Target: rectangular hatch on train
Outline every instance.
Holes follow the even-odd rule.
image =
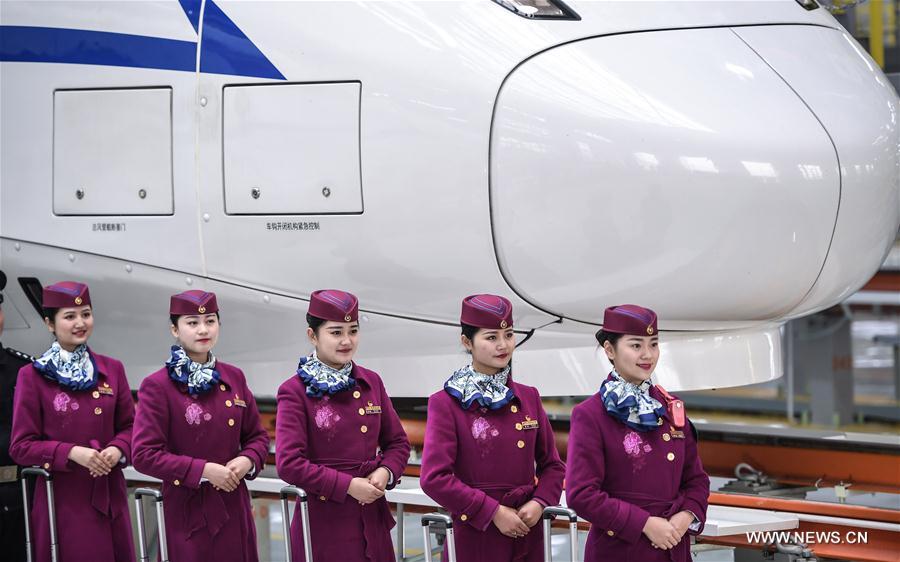
[[[167,87],[78,90],[58,90],[54,92],[53,137],[53,212],[58,215],[169,215],[173,213],[172,136],[172,89]]]
[[[244,215],[354,214],[363,212],[359,142],[360,82],[303,84],[231,86],[224,89],[223,142],[224,189],[226,213]]]

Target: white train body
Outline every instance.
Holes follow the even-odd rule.
[[[339,287],[359,295],[363,311],[360,362],[380,372],[394,396],[427,396],[465,359],[456,326],[462,296],[491,291],[514,299],[516,328],[532,336],[517,350],[515,376],[549,395],[591,394],[606,370],[592,337],[605,306],[633,301],[659,311],[663,352],[657,379],[674,391],[764,382],[781,375],[779,327],[785,320],[831,306],[858,289],[879,266],[895,237],[900,219],[900,133],[897,95],[874,62],[823,8],[807,11],[796,2],[568,2],[581,20],[524,19],[489,0],[458,2],[259,2],[196,0],[145,2],[4,2],[2,7],[0,265],[8,275],[5,344],[37,354],[50,338],[16,279],[80,280],[90,284],[97,318],[92,347],[125,360],[132,386],[161,365],[168,353],[168,295],[194,287],[218,293],[224,327],[216,355],[245,369],[258,396],[272,396],[309,348],[305,336],[306,299],[315,288]]]

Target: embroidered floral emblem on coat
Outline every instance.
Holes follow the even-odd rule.
[[[478,417],[473,422],[471,427],[473,437],[477,440],[486,440],[490,438],[496,437],[499,435],[499,431],[494,427],[483,417]]]
[[[642,469],[646,461],[645,454],[651,452],[652,448],[649,443],[645,443],[637,432],[633,431],[629,431],[625,436],[623,440],[623,446],[626,453],[631,457],[633,472],[636,472]]]
[[[623,441],[624,448],[626,453],[633,457],[637,457],[641,455],[642,447],[642,439],[638,434],[632,431],[632,432],[627,433]]]
[[[326,395],[316,402],[315,407],[314,420],[317,428],[324,431],[328,440],[330,440],[335,436],[337,428],[337,423],[342,419],[339,413],[330,405],[329,401],[330,397]]]
[[[54,410],[58,412],[66,412],[68,408],[68,405],[71,399],[67,394],[61,392],[56,394],[53,402]]]
[[[199,425],[200,423],[201,414],[203,413],[202,409],[199,405],[195,403],[190,403],[187,407],[185,411],[185,418],[188,424],[193,425]]]
[[[483,416],[479,416],[472,421],[471,428],[471,433],[476,442],[480,445],[480,453],[483,458],[487,456],[493,448],[495,438],[499,437],[500,431]]]

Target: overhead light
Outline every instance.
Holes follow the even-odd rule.
[[[580,16],[559,0],[492,0],[496,3],[522,17],[531,19],[581,20]]]

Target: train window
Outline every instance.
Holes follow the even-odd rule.
[[[173,213],[172,162],[172,89],[167,87],[157,88],[77,90],[57,90],[54,94],[53,167],[53,209],[57,215],[167,215]]]

